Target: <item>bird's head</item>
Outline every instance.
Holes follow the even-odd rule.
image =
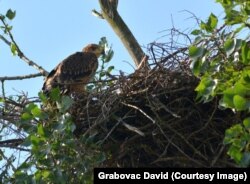
[[[104,54],[104,48],[102,46],[95,44],[91,44],[87,45],[87,46],[83,48],[83,52],[87,52],[94,53],[95,54],[97,58],[101,55]]]

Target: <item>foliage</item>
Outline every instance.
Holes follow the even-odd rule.
[[[95,83],[89,84],[87,85],[87,89],[90,90],[97,90],[97,91],[105,88],[108,86],[112,85],[113,80],[109,80],[111,75],[111,73],[114,69],[114,67],[113,65],[109,65],[109,63],[111,60],[114,54],[114,51],[112,50],[112,46],[109,46],[106,37],[102,37],[99,42],[99,45],[103,47],[105,52],[105,54],[101,56],[100,61],[101,59],[101,63],[95,77],[94,82]]]
[[[0,157],[1,164],[0,175],[0,183],[88,183],[92,183],[93,178],[92,173],[93,167],[103,162],[107,157],[94,142],[95,135],[91,135],[76,137],[73,132],[76,128],[75,123],[68,111],[74,102],[71,97],[62,95],[61,96],[59,88],[54,88],[48,96],[40,92],[38,98],[32,99],[28,98],[24,93],[19,96],[6,96],[4,93],[4,86],[3,79],[2,84],[2,95],[0,98],[0,141],[1,147],[9,147],[20,151],[21,159],[17,159],[16,152],[14,153],[7,149],[0,150]],[[106,54],[101,58],[102,64],[98,72],[92,85],[88,90],[95,90],[103,88],[106,83],[102,84],[100,80],[110,75],[114,67],[108,65],[114,53],[110,46],[108,48],[108,42],[104,36],[99,44],[105,48]],[[12,27],[7,22],[14,19],[16,12],[9,9],[6,14],[0,16],[3,26],[0,27],[4,34],[10,37],[10,42],[2,36],[2,40],[8,44],[13,55],[19,54],[18,51],[20,51],[13,39],[11,32]],[[11,142],[5,142],[8,138]],[[11,139],[15,137],[19,139]]]
[[[59,90],[60,89],[53,89],[48,99],[44,94],[40,93],[40,98],[43,104],[46,105],[47,109],[41,108],[37,105],[33,103],[29,104],[23,111],[21,117],[20,124],[27,124],[23,129],[28,135],[21,146],[26,147],[31,149],[30,156],[28,160],[20,165],[15,171],[13,176],[13,180],[18,183],[26,182],[29,183],[71,183],[76,182],[89,183],[92,179],[92,175],[91,171],[94,165],[101,162],[105,159],[105,155],[91,142],[90,138],[82,137],[78,140],[73,134],[75,126],[70,116],[67,112],[73,102],[71,98],[67,96],[61,96]],[[48,103],[56,106],[57,111],[49,106]],[[31,121],[36,121],[36,125],[32,127]]]
[[[250,45],[248,40],[249,34],[250,2],[246,0],[216,0],[224,7],[225,13],[224,25],[223,23],[219,28],[218,19],[214,14],[211,14],[206,22],[201,21],[199,29],[194,30],[192,33],[195,37],[195,41],[189,48],[189,54],[192,60],[191,67],[194,74],[200,78],[200,82],[196,89],[197,93],[197,100],[205,102],[211,101],[213,99],[219,97],[221,108],[230,108],[237,114],[241,115],[243,122],[236,125],[227,130],[225,134],[225,144],[229,145],[228,153],[236,162],[242,166],[250,166],[250,140],[249,121],[250,101],[249,97],[250,91]]]

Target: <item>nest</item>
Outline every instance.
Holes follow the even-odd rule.
[[[169,56],[163,58],[151,64],[151,69],[149,70],[143,68],[128,76],[120,75],[112,85],[104,90],[91,93],[86,96],[76,95],[74,103],[70,111],[76,124],[76,128],[75,135],[95,136],[95,142],[101,146],[101,150],[105,152],[107,156],[106,160],[102,166],[107,167],[233,167],[235,166],[226,154],[226,150],[223,144],[224,132],[228,128],[236,121],[235,115],[228,110],[219,110],[217,99],[205,104],[195,102],[196,94],[194,90],[200,80],[193,76],[189,70],[188,64],[187,60],[181,63],[176,63],[176,59],[177,53],[174,53],[171,61]],[[180,52],[185,54],[185,49]]]

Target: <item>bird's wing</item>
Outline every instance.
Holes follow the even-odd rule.
[[[82,83],[82,85],[88,83],[90,79],[93,75],[97,69],[98,65],[98,61],[95,55],[91,53],[76,52],[76,53],[69,56],[56,66],[49,74],[45,80],[43,87],[43,91],[46,92],[50,91],[53,88],[58,86],[60,88],[66,85],[77,83]]]
[[[58,68],[60,67],[61,63],[55,67],[48,75],[45,79],[42,89],[42,91],[45,93],[49,93],[47,92],[51,91],[51,89],[58,86],[58,82],[56,78],[58,77],[56,77],[58,73]]]
[[[61,83],[74,82],[81,81],[86,77],[91,77],[96,71],[98,66],[98,62],[96,57],[94,54],[90,53],[89,53],[78,52],[72,55],[71,55],[62,61],[62,64],[59,66],[60,74],[58,74],[58,79],[60,84]]]

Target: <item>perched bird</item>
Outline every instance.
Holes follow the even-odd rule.
[[[83,48],[82,52],[77,52],[69,56],[60,63],[50,72],[46,78],[42,89],[45,94],[51,92],[52,88],[59,87],[62,93],[66,94],[77,93],[84,93],[85,87],[89,82],[94,75],[98,67],[98,57],[102,54],[104,54],[104,48],[96,44],[90,44]]]

